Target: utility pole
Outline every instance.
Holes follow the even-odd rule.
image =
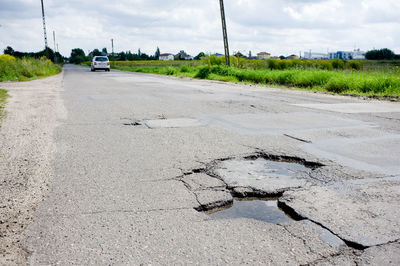
[[[48,48],[47,38],[46,27],[45,20],[45,16],[44,9],[43,0],[41,0],[42,15],[43,27],[44,34],[45,48],[47,55],[48,58],[47,46]]]
[[[56,42],[55,35],[55,31],[53,31],[53,36],[54,48],[54,52],[56,52]]]
[[[220,0],[221,17],[222,23],[223,38],[224,42],[225,56],[226,65],[229,66],[230,66],[230,61],[229,50],[227,33],[226,24],[225,14],[223,0]]]
[[[113,39],[111,39],[112,49],[112,57],[114,57],[114,46]]]
[[[53,35],[54,49],[54,60],[57,64],[56,48],[56,41],[55,36],[55,32],[53,29]]]

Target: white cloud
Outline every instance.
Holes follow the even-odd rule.
[[[400,24],[397,13],[400,8],[400,0],[355,0],[351,1],[339,0],[225,0],[228,31],[231,51],[254,52],[267,51],[277,55],[283,54],[287,55],[311,49],[315,51],[338,50],[351,50],[355,46],[365,50],[387,47],[400,53]],[[46,13],[47,33],[49,37],[49,46],[53,48],[52,31],[55,29],[61,52],[65,55],[69,55],[72,48],[81,47],[86,52],[90,49],[107,47],[111,51],[110,39],[114,38],[116,51],[131,51],[136,52],[138,48],[147,53],[153,54],[158,45],[162,52],[176,52],[182,49],[194,55],[201,51],[210,52],[223,52],[219,1],[215,0],[122,0],[118,1],[92,0],[81,1],[75,0],[64,1],[54,0],[44,0]],[[37,51],[43,48],[43,37],[40,1],[32,0],[0,0],[0,49],[4,49],[8,44],[18,51]]]

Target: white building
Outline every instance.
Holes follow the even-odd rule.
[[[359,50],[361,49],[356,49],[355,51],[354,49],[353,56],[352,55],[353,59],[360,60],[365,60],[365,56],[366,52],[362,51]]]
[[[165,54],[160,54],[159,56],[159,60],[164,61],[173,61],[174,59],[174,55],[169,53],[163,53]]]
[[[311,52],[304,52],[304,58],[307,59],[328,59],[328,54],[324,53],[319,53],[313,52],[309,51]]]

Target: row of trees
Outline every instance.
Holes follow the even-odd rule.
[[[89,61],[95,56],[108,56],[110,60],[124,61],[129,60],[129,61],[150,60],[159,60],[160,50],[157,46],[157,49],[154,55],[147,55],[146,53],[142,53],[139,48],[137,53],[133,53],[130,51],[125,52],[121,52],[113,54],[108,53],[107,48],[103,48],[101,51],[97,48],[90,52],[86,55],[82,48],[78,48],[72,49],[71,54],[69,62],[78,64],[85,61]]]
[[[89,61],[95,56],[103,56],[107,55],[111,61],[115,61],[113,60],[120,61],[130,61],[153,60],[158,60],[161,53],[159,48],[157,47],[156,51],[155,51],[154,55],[149,55],[145,53],[142,53],[140,49],[138,49],[137,53],[133,53],[130,51],[125,52],[121,52],[113,54],[108,53],[107,48],[103,48],[101,51],[97,48],[90,52],[86,56],[82,48],[78,48],[72,49],[70,59],[69,58],[70,63],[74,63],[77,64],[81,63],[85,61]],[[206,55],[202,51],[193,59],[199,60]]]
[[[396,55],[392,50],[385,48],[383,49],[376,50],[376,49],[368,51],[365,56],[366,56],[366,59],[371,60],[387,60],[400,59],[400,55]]]
[[[15,51],[12,47],[8,46],[7,47],[3,52],[6,54],[11,55],[18,58],[27,57],[37,58],[38,59],[43,57],[43,56],[49,59],[53,62],[63,62],[64,60],[63,56],[58,52],[54,52],[51,48],[47,47],[43,50],[38,52],[25,52]]]

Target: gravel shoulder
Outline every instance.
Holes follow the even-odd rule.
[[[0,83],[0,87],[6,89],[10,96],[6,108],[6,115],[2,122],[0,132],[0,265],[25,264],[29,254],[23,247],[23,230],[32,222],[35,210],[38,204],[45,199],[52,173],[50,165],[55,149],[53,138],[53,132],[59,120],[64,118],[66,114],[61,98],[63,73],[48,78],[26,82],[12,82]]]

